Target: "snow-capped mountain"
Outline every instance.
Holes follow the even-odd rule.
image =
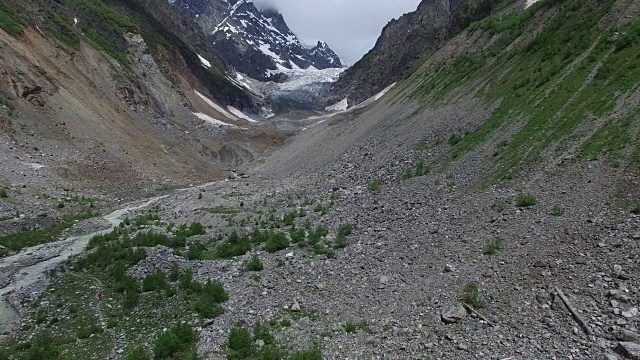
[[[168,0],[172,4],[178,7],[183,16],[188,16],[201,26],[205,32],[211,35],[216,51],[236,70],[258,80],[277,80],[283,78],[282,72],[286,69],[314,69],[341,68],[342,64],[339,58],[325,42],[319,42],[313,47],[305,46],[289,28],[281,14],[273,9],[258,9],[250,0]]]

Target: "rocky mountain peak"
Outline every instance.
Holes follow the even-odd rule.
[[[182,15],[192,19],[202,27],[204,31],[212,36],[215,49],[224,58],[227,63],[238,71],[260,80],[270,80],[278,73],[287,69],[322,69],[343,67],[340,59],[325,42],[319,41],[315,47],[307,48],[291,30],[280,12],[273,8],[257,8],[251,1],[243,0],[236,1],[222,0],[205,1],[201,0],[173,0],[172,5],[178,7]]]

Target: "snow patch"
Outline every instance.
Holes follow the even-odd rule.
[[[198,54],[199,55],[197,55],[201,62],[203,66],[207,68],[211,68],[211,66],[210,62]]]
[[[215,126],[227,126],[235,128],[237,128],[237,126],[232,124],[226,123],[220,120],[215,119],[205,114],[201,113],[193,113],[195,116],[202,120],[204,120],[208,123]]]
[[[232,120],[237,120],[237,118],[222,107],[211,100],[197,91],[195,89],[194,91],[196,95],[197,95],[210,106],[218,112]]]
[[[238,118],[247,120],[247,121],[255,123],[258,120],[253,119],[238,109],[232,106],[227,106],[227,109]]]
[[[341,101],[331,106],[326,107],[325,110],[328,111],[337,111],[339,112],[344,111],[348,109],[348,98],[346,98]]]
[[[525,9],[531,6],[541,0],[527,0],[525,5]]]

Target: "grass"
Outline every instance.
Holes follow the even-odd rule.
[[[534,195],[527,193],[521,193],[516,196],[515,201],[515,205],[520,208],[529,207],[536,205],[537,201],[536,197]]]
[[[421,160],[416,163],[415,167],[411,168],[406,168],[398,175],[397,180],[399,182],[415,177],[420,177],[428,175],[430,172],[430,167],[425,165],[424,161]]]
[[[551,214],[552,216],[561,217],[559,216],[564,216],[565,212],[565,209],[559,206],[556,206],[552,209]]]
[[[367,329],[369,326],[367,322],[363,320],[363,321],[357,323],[347,322],[343,325],[343,329],[344,329],[346,333],[355,333],[361,330]]]
[[[12,10],[3,4],[0,4],[0,28],[1,28],[15,38],[23,34],[23,22],[14,14]]]
[[[463,292],[462,301],[476,309],[480,309],[484,307],[484,303],[480,298],[478,292],[478,285],[472,282],[468,284],[464,287]]]
[[[97,215],[93,213],[88,212],[81,214],[66,216],[56,223],[40,229],[24,230],[17,233],[6,235],[0,237],[0,245],[1,245],[13,251],[17,251],[24,248],[56,241],[61,235],[63,231],[73,226],[77,220],[82,220],[94,217]]]
[[[495,155],[495,166],[486,175],[484,180],[489,184],[492,179],[508,180],[538,164],[541,154],[553,144],[557,144],[559,149],[568,149],[577,144],[577,157],[585,159],[603,158],[639,171],[634,155],[639,153],[638,132],[634,126],[639,110],[637,106],[630,106],[625,116],[619,118],[615,112],[615,106],[619,99],[634,89],[640,78],[640,69],[635,65],[640,47],[640,21],[634,20],[622,26],[606,28],[598,26],[614,4],[613,0],[568,0],[539,2],[522,13],[511,12],[496,14],[471,26],[469,31],[482,31],[498,35],[490,47],[479,53],[459,55],[453,59],[429,65],[409,79],[417,85],[413,97],[434,102],[442,101],[454,88],[478,89],[475,95],[487,103],[498,105],[487,120],[464,136],[452,135],[447,153],[433,161],[438,165],[444,165],[513,129],[513,134]],[[533,14],[546,12],[548,20],[543,29],[532,37],[525,30],[541,18]],[[595,125],[588,122],[594,118],[603,119]]]
[[[500,239],[496,239],[486,245],[483,251],[483,254],[491,256],[496,254],[502,250],[502,240]]]
[[[376,180],[372,180],[368,183],[367,187],[369,191],[376,193],[380,192],[380,185],[378,181]]]

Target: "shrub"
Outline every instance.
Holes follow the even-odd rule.
[[[293,225],[295,220],[298,216],[298,212],[296,211],[286,214],[283,218],[283,223],[288,226],[289,226]]]
[[[229,236],[228,241],[220,244],[216,247],[216,257],[226,259],[244,255],[251,250],[251,242],[248,237],[244,236],[240,238],[235,230]]]
[[[227,346],[228,350],[227,355],[227,359],[232,360],[236,360],[252,358],[256,353],[256,351],[254,343],[250,333],[247,329],[235,327],[236,328],[232,328],[228,337]]]
[[[265,250],[270,253],[273,253],[282,250],[286,249],[290,244],[288,239],[284,233],[279,232],[272,235],[267,241],[265,245]]]
[[[378,181],[377,180],[373,180],[368,183],[368,190],[369,190],[376,193],[380,191],[380,185]]]
[[[353,229],[351,224],[344,224],[340,226],[338,230],[338,233],[343,235],[348,236],[352,234],[352,229]]]
[[[463,296],[462,298],[463,302],[477,309],[484,307],[483,303],[478,294],[478,287],[476,283],[469,283],[464,287],[463,292]]]
[[[167,359],[179,359],[185,357],[184,355],[188,354],[194,351],[195,344],[197,339],[196,335],[192,328],[185,324],[180,324],[168,331],[159,335],[154,342],[154,360]]]
[[[497,239],[487,244],[483,252],[484,255],[494,255],[498,253],[498,252],[502,250],[502,243],[500,239]]]
[[[61,209],[65,207],[65,206],[64,202],[59,202],[57,205],[58,208]]]
[[[246,271],[261,271],[265,268],[264,267],[257,255],[255,255],[246,263],[245,268]]]
[[[165,290],[169,287],[166,281],[165,276],[163,272],[159,270],[155,270],[153,273],[147,276],[143,279],[142,284],[143,292],[158,291]]]
[[[297,228],[293,227],[290,231],[289,233],[291,240],[292,243],[296,244],[304,241],[306,236],[306,231],[302,228]]]
[[[22,21],[17,18],[10,9],[9,9],[2,4],[0,4],[0,27],[12,36],[16,37],[23,34],[22,26],[23,27]]]
[[[522,193],[518,195],[517,196],[515,202],[517,207],[529,207],[534,206],[537,202],[536,198],[534,195],[527,193]]]
[[[632,209],[631,213],[635,215],[640,215],[640,202],[638,202],[637,206],[633,209]]]
[[[180,276],[180,270],[178,265],[174,263],[170,269],[168,276],[169,281],[174,282],[178,281],[178,280]]]
[[[208,281],[205,285],[199,286],[197,290],[199,294],[194,307],[195,311],[204,318],[214,318],[223,314],[225,309],[220,304],[228,300],[228,295],[221,283],[213,281]],[[193,289],[194,285],[192,282],[191,286]]]
[[[59,359],[60,354],[60,350],[55,344],[55,343],[49,334],[45,333],[41,333],[34,338],[31,342],[29,348],[25,351],[20,359],[30,360],[51,359]]]
[[[150,358],[142,346],[138,346],[133,349],[129,351],[125,359],[128,360],[150,360]]]
[[[8,195],[6,189],[2,188],[0,188],[0,198],[8,198]]]
[[[555,206],[552,210],[551,215],[556,216],[563,216],[565,213],[565,209],[559,206]]]
[[[424,162],[421,160],[417,163],[415,171],[415,176],[418,177],[425,176],[429,174],[430,170],[431,169],[427,166],[425,166]]]
[[[356,324],[349,322],[348,322],[343,326],[346,333],[355,333],[357,330],[358,329]]]
[[[337,249],[343,249],[347,247],[348,246],[348,242],[347,238],[344,234],[340,233],[337,234],[334,244],[334,248]]]

